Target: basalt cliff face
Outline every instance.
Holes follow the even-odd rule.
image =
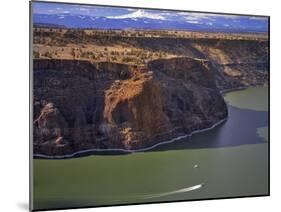
[[[192,39],[176,38],[178,39],[168,38],[120,38],[119,40],[143,49],[157,51],[162,51],[178,55],[182,55],[193,58],[198,58],[204,60],[208,60],[215,68],[215,76],[218,89],[234,89],[238,87],[244,87],[261,85],[263,86],[268,84],[268,59],[269,45],[268,40],[228,40],[212,38],[214,39]]]
[[[96,148],[103,149],[121,149],[134,150],[153,146],[155,144],[183,135],[189,134],[193,131],[208,128],[227,117],[227,108],[218,88],[216,78],[216,68],[211,61],[184,57],[168,59],[160,59],[149,62],[146,66],[137,66],[106,62],[92,63],[87,61],[48,59],[42,59],[34,60],[34,108],[33,112],[34,120],[34,153],[48,155],[64,155],[83,150]]]

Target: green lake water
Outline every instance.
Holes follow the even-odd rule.
[[[268,87],[252,87],[242,90],[240,90],[226,93],[224,97],[225,97],[226,102],[236,107],[238,107],[244,109],[249,109],[259,111],[268,111]]]
[[[268,191],[268,131],[267,127],[268,119],[267,97],[267,87],[259,87],[226,93],[225,97],[229,110],[229,116],[226,122],[209,131],[196,134],[189,138],[169,144],[162,145],[148,152],[139,152],[130,154],[104,155],[97,155],[61,160],[34,159],[34,209],[43,209],[120,204],[200,199],[226,197],[248,196],[255,195],[266,195]]]

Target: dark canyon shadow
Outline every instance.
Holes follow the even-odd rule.
[[[229,113],[228,119],[223,123],[213,129],[198,133],[184,139],[170,143],[160,145],[152,149],[144,152],[166,151],[173,150],[193,149],[210,148],[231,147],[249,144],[265,143],[266,141],[257,134],[257,129],[261,127],[268,126],[268,112],[262,111],[258,111],[246,109],[242,109],[228,105],[228,109]],[[79,157],[90,155],[124,155],[132,153],[117,151],[112,151],[96,152],[92,152],[84,153],[74,156]]]
[[[263,111],[257,111],[246,109],[242,109],[228,105],[229,115],[228,119],[223,123],[213,129],[203,132],[195,134],[183,140],[172,143],[159,146],[150,151],[162,151],[169,150],[188,149],[211,148],[227,147],[238,146],[248,144],[254,144],[267,142],[257,134],[257,129],[261,127],[268,126],[268,113]]]

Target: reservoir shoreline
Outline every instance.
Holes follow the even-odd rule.
[[[166,141],[160,142],[149,147],[138,149],[132,150],[112,148],[108,149],[96,149],[98,148],[84,150],[78,151],[71,154],[63,155],[52,156],[41,154],[33,154],[33,157],[36,159],[68,159],[72,158],[77,157],[81,154],[89,153],[89,154],[84,157],[92,155],[90,153],[99,152],[120,152],[127,153],[142,152],[154,149],[154,148],[164,144],[168,144],[185,138],[190,137],[195,134],[203,132],[210,130],[223,123],[227,120],[228,117],[225,118],[219,121],[213,125],[211,127],[199,130],[196,130],[192,132],[189,134],[182,135]]]
[[[228,118],[228,115],[227,117],[221,120],[214,124],[210,127],[198,130],[196,130],[188,134],[183,135],[173,138],[172,139],[160,142],[148,147],[139,149],[135,149],[131,150],[118,148],[100,149],[96,148],[91,149],[87,149],[74,152],[72,154],[60,155],[55,155],[33,154],[33,158],[36,159],[69,159],[79,157],[85,157],[93,155],[95,155],[95,153],[101,153],[112,152],[128,154],[128,153],[143,152],[147,151],[152,150],[157,147],[165,144],[169,144],[191,136],[199,133],[204,132],[211,130],[225,122]],[[266,86],[251,86],[249,87],[241,87],[221,90],[220,93],[223,95],[230,92],[233,92],[250,88],[261,87],[268,87]]]

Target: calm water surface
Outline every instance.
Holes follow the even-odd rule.
[[[268,194],[268,130],[267,126],[268,120],[268,98],[266,86],[225,93],[225,99],[228,104],[229,114],[228,120],[210,131],[202,132],[184,140],[160,146],[150,151],[118,155],[95,155],[70,159],[56,160],[34,159],[34,205],[35,209],[89,206],[97,206],[101,205],[181,200],[238,196],[259,195]]]

